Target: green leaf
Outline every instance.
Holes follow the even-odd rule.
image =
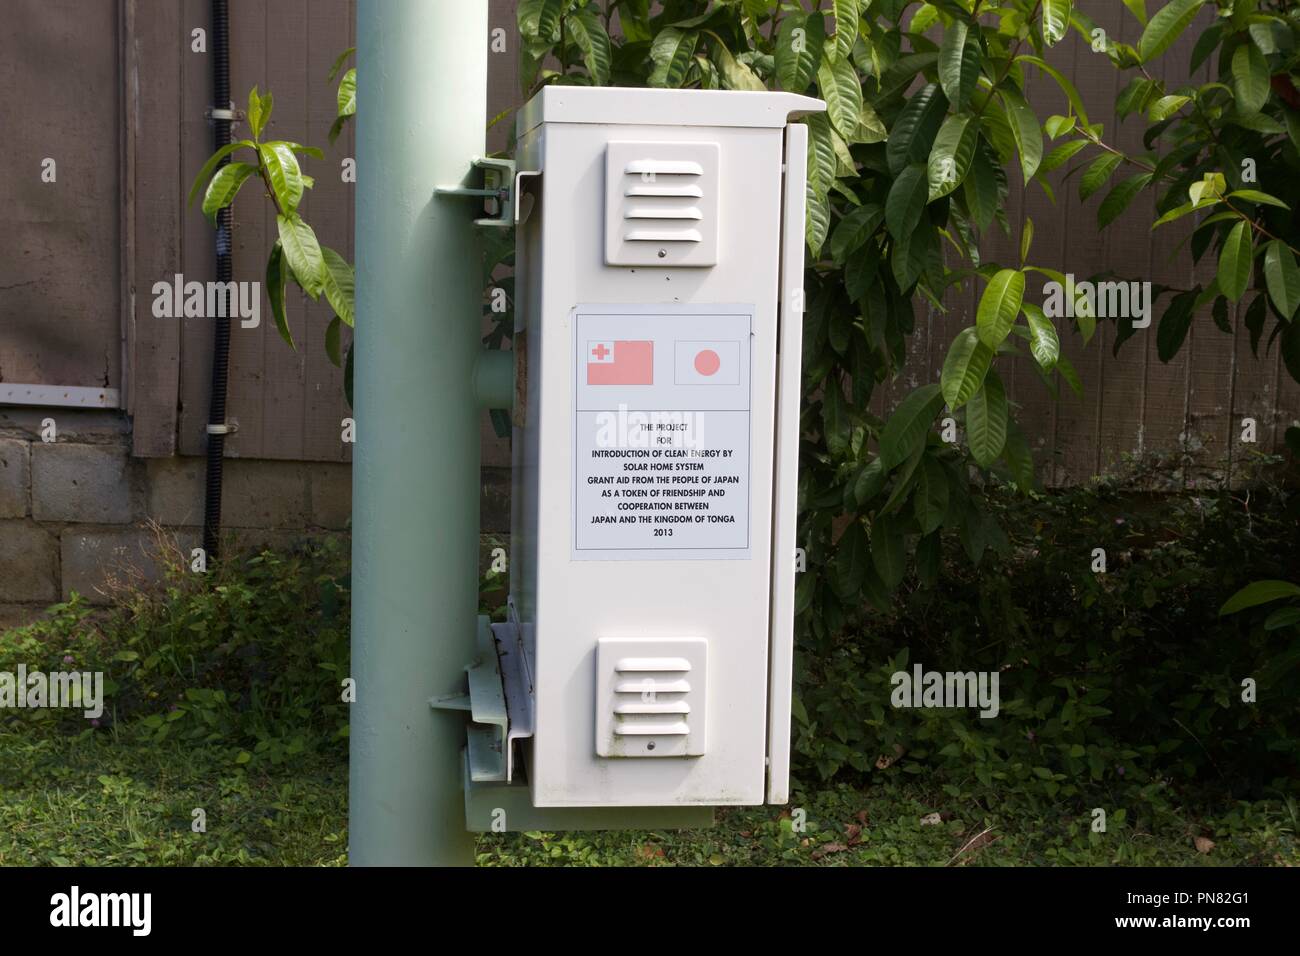
[[[244,148],[256,149],[257,145],[249,140],[241,140],[218,149],[207,161],[196,177],[189,193],[187,204],[192,205],[202,189],[217,168],[222,159],[239,149]]]
[[[1032,246],[1034,235],[1034,226],[1032,218],[1026,216],[1022,228],[1019,252],[1020,254],[1020,264],[1023,269],[1029,257]]]
[[[1073,366],[1064,355],[1060,355],[1057,361],[1056,370],[1066,382],[1074,393],[1081,399],[1084,393],[1082,382]]]
[[[1147,62],[1160,55],[1171,46],[1190,24],[1206,0],[1172,0],[1155,13],[1147,23],[1138,44],[1138,54],[1143,62]]]
[[[834,36],[834,50],[837,59],[847,61],[858,38],[859,19],[862,0],[833,0],[832,7],[836,23],[836,30]]]
[[[778,37],[774,49],[776,70],[782,89],[797,93],[803,93],[818,71],[822,58],[825,39],[825,23],[822,14],[809,15],[800,13],[786,16],[781,20]]]
[[[890,131],[886,149],[886,156],[891,174],[897,175],[907,166],[914,163],[924,164],[927,160],[936,135],[947,111],[947,100],[936,84],[929,84],[912,95]]]
[[[1281,330],[1280,352],[1284,365],[1288,373],[1295,382],[1300,382],[1300,322],[1285,323],[1284,328],[1279,324]]]
[[[313,298],[317,299],[325,283],[324,275],[326,268],[322,252],[313,230],[298,214],[277,215],[277,226],[285,260],[298,284]]]
[[[1238,112],[1244,114],[1258,113],[1268,100],[1270,89],[1270,78],[1268,66],[1264,56],[1253,42],[1242,42],[1233,54],[1231,63],[1232,85]]]
[[[1275,610],[1265,620],[1264,627],[1265,631],[1274,631],[1300,623],[1300,607],[1289,606]]]
[[[1066,96],[1071,108],[1077,116],[1078,122],[1084,127],[1090,126],[1088,115],[1084,102],[1077,89],[1067,76],[1035,54],[1024,54],[1016,57],[1016,61],[1033,65],[1053,78],[1062,91]]]
[[[857,129],[863,104],[860,80],[851,60],[846,58],[831,60],[823,59],[817,71],[818,86],[827,105],[827,112],[834,128],[846,138],[852,137]]]
[[[1043,146],[1042,135],[1036,116],[1019,91],[1007,87],[1000,92],[1007,111],[1007,116],[1020,158],[1025,184],[1028,184],[1041,163]]]
[[[1199,286],[1194,289],[1175,296],[1161,318],[1157,332],[1157,354],[1161,362],[1167,363],[1173,359],[1181,348],[1191,324],[1200,290]]]
[[[210,182],[202,204],[202,212],[214,225],[217,212],[233,202],[242,186],[249,178],[257,173],[257,167],[251,164],[241,163],[232,163],[220,169]]]
[[[960,332],[954,339],[945,360],[941,375],[941,385],[943,396],[949,407],[954,410],[965,404],[981,386],[994,356],[994,351],[982,342],[975,327],[968,327]]]
[[[913,495],[914,510],[922,535],[928,535],[940,527],[947,513],[950,498],[947,472],[939,461],[928,454],[922,460],[917,473],[917,480]]]
[[[1013,479],[1020,490],[1027,493],[1035,489],[1035,473],[1033,455],[1023,431],[1019,428],[1013,420],[1009,420],[1008,424],[1006,444],[1003,450],[1003,459],[1006,463]]]
[[[269,117],[263,115],[263,102],[256,85],[249,94],[246,116],[252,136],[255,140],[259,139],[266,121]]]
[[[335,367],[342,368],[341,341],[340,343],[342,322],[336,314],[332,319],[327,327],[325,341],[325,350],[330,361]]]
[[[350,327],[354,326],[355,277],[353,267],[340,255],[332,249],[323,246],[321,250],[324,262],[323,281],[323,291],[336,316]]]
[[[1042,30],[1045,43],[1050,47],[1064,38],[1069,28],[1072,9],[1072,0],[1043,0],[1042,7]]]
[[[886,470],[891,470],[911,457],[925,443],[925,438],[943,404],[943,398],[938,384],[932,383],[915,389],[903,399],[885,424],[880,436],[880,456]]]
[[[1152,231],[1160,226],[1177,220],[1199,208],[1196,204],[1188,203],[1170,210],[1155,221],[1152,226]]]
[[[989,157],[991,150],[977,148],[970,169],[965,181],[963,191],[972,217],[981,230],[990,225],[1000,209],[1001,195],[999,183],[1003,171]]]
[[[347,124],[349,117],[345,116],[338,116],[332,124],[328,134],[328,138],[331,145],[335,143]]]
[[[878,203],[867,203],[855,208],[844,217],[837,226],[831,240],[830,251],[833,260],[838,264],[844,264],[852,253],[865,244],[879,226],[885,214]]]
[[[957,112],[964,110],[977,86],[981,65],[981,52],[978,40],[972,33],[964,20],[955,20],[945,29],[939,52],[938,73],[942,90]]]
[[[1229,317],[1229,303],[1225,296],[1217,295],[1212,306],[1212,318],[1217,328],[1226,334],[1232,334],[1233,329]],[[1218,290],[1216,282],[1213,289]]]
[[[357,74],[356,68],[351,68],[344,74],[337,91],[337,117],[350,117],[356,113],[357,101],[357,92],[356,88]]]
[[[1122,119],[1132,114],[1145,112],[1149,106],[1158,96],[1160,88],[1154,80],[1135,76],[1119,95],[1116,100],[1116,112],[1118,117]]]
[[[859,118],[859,123],[851,142],[870,144],[887,141],[888,136],[887,129],[873,108],[868,104],[864,102]]]
[[[695,31],[686,31],[673,27],[667,27],[657,35],[651,45],[650,56],[655,66],[649,78],[649,86],[663,88],[681,88],[692,63],[699,36]]]
[[[1086,201],[1104,185],[1122,161],[1122,157],[1112,153],[1105,153],[1093,161],[1085,171],[1080,181],[1079,194],[1081,201]]]
[[[584,64],[594,85],[604,86],[609,83],[612,61],[612,52],[610,39],[603,24],[593,11],[584,7],[574,11],[565,19],[565,24],[582,54]],[[719,44],[722,53],[731,61],[731,55]]]
[[[818,257],[829,228],[830,216],[830,207],[825,197],[813,193],[810,185],[806,197],[806,221],[805,238],[810,251],[814,259]]]
[[[720,43],[716,43],[712,46],[725,89],[758,92],[767,92],[767,87],[755,72],[746,64],[738,60]]]
[[[926,167],[916,162],[902,170],[893,183],[886,201],[885,218],[890,232],[896,240],[903,241],[909,239],[919,222],[926,206],[929,192]]]
[[[929,588],[934,586],[937,582],[940,570],[942,555],[941,536],[937,533],[932,533],[923,537],[917,542],[915,556],[917,575],[923,586]]]
[[[1098,210],[1098,225],[1103,228],[1109,225],[1125,211],[1135,196],[1151,182],[1153,177],[1151,173],[1143,173],[1122,182],[1115,186],[1103,200]]]
[[[836,543],[835,562],[836,590],[839,595],[847,600],[857,595],[860,591],[866,574],[869,561],[870,545],[866,534],[860,522],[853,520]]]
[[[306,146],[297,143],[287,142],[283,144],[287,146],[294,152],[310,156],[317,159],[323,160],[326,157],[321,149],[317,147]]]
[[[1055,140],[1062,135],[1075,129],[1078,121],[1075,116],[1052,115],[1044,124],[1044,131],[1050,139]],[[1041,172],[1046,165],[1046,160],[1040,167]]]
[[[970,114],[955,114],[946,118],[936,137],[928,159],[927,168],[928,198],[930,202],[956,190],[965,179],[974,156],[979,137],[979,124]]]
[[[1186,75],[1195,74],[1210,55],[1218,51],[1223,35],[1224,25],[1220,23],[1203,30],[1195,43],[1191,55],[1189,67]]]
[[[1293,254],[1286,244],[1280,240],[1271,240],[1265,248],[1264,263],[1264,274],[1270,298],[1280,314],[1289,321],[1294,317],[1297,308],[1300,304],[1300,273]]]
[[[856,177],[857,164],[844,138],[832,127],[831,132],[831,141],[836,155],[836,179],[832,180],[832,188],[857,201],[857,195],[838,180],[843,177]]]
[[[932,224],[922,220],[911,234],[894,242],[890,254],[890,264],[896,283],[900,289],[909,294],[929,264],[934,262],[936,271],[940,268],[938,261],[931,257],[938,255],[938,235]],[[899,363],[903,362],[900,356]]]
[[[1243,318],[1243,324],[1250,333],[1250,343],[1253,355],[1258,358],[1258,346],[1262,334],[1268,306],[1267,295],[1259,294],[1254,297]]]
[[[1282,599],[1300,597],[1300,586],[1283,580],[1270,579],[1252,582],[1237,591],[1224,603],[1219,612],[1220,616],[1230,615],[1246,609]]]
[[[327,82],[333,82],[346,61],[350,56],[356,52],[356,47],[350,47],[340,54],[332,66],[327,77]]]
[[[872,101],[878,105],[891,101],[895,97],[904,96],[911,88],[917,76],[937,65],[938,55],[937,50],[932,52],[910,53],[899,56],[888,65],[879,77],[878,90]]]
[[[939,11],[934,5],[928,2],[923,2],[913,15],[906,28],[906,33],[922,35],[936,23],[939,22]]]
[[[876,457],[859,472],[854,484],[854,499],[860,508],[866,505],[882,491],[889,474],[885,469],[883,459]]]
[[[559,39],[559,31],[562,14],[568,5],[568,0],[539,0],[536,23],[536,34],[539,38],[548,40]],[[523,10],[521,9],[518,16],[523,17]]]
[[[1273,206],[1289,210],[1290,208],[1286,203],[1269,194],[1254,189],[1241,189],[1228,194],[1227,199],[1238,198],[1253,203]]]
[[[297,349],[288,324],[285,306],[285,288],[287,276],[287,266],[284,262],[282,244],[278,239],[274,245],[267,263],[266,276],[266,287],[276,327],[282,337],[291,348]]]
[[[1145,5],[1145,0],[1123,0],[1124,5],[1128,8],[1139,21],[1144,27],[1148,21]]]
[[[997,348],[1007,336],[1021,310],[1026,282],[1024,272],[1004,268],[994,276],[983,293],[977,311],[977,328],[979,340],[991,350]]]
[[[1225,240],[1220,254],[1218,266],[1218,282],[1220,291],[1232,302],[1238,301],[1244,293],[1250,282],[1253,260],[1253,246],[1249,223],[1244,221],[1238,223],[1230,232]]]
[[[833,140],[834,135],[827,117],[822,112],[806,116],[804,120],[809,130],[808,140],[807,175],[809,190],[824,198],[835,181],[837,168],[836,152]]]
[[[1022,303],[1022,308],[1026,316],[1030,332],[1030,350],[1037,363],[1045,371],[1049,371],[1055,366],[1060,354],[1059,337],[1054,325],[1041,308],[1031,303]]]
[[[1287,128],[1267,114],[1261,112],[1251,114],[1231,113],[1226,116],[1227,122],[1240,127],[1269,136],[1280,135],[1287,132]],[[1286,116],[1289,120],[1292,115],[1289,111]]]
[[[1003,387],[995,371],[990,369],[981,388],[972,396],[967,405],[966,420],[969,447],[973,458],[983,467],[988,468],[1001,455],[1006,442],[1008,422],[1008,405]]]
[[[878,515],[872,525],[871,542],[871,552],[872,564],[886,588],[891,591],[901,583],[905,572],[904,545],[903,528],[900,520],[891,515]]]
[[[296,210],[302,198],[305,189],[300,167],[296,156],[291,148],[285,143],[263,143],[258,148],[262,163],[265,168],[269,182],[283,212],[292,213]]]
[[[1080,139],[1064,143],[1052,150],[1043,160],[1037,172],[1041,174],[1054,171],[1072,158],[1088,145],[1088,141]]]
[[[1162,122],[1175,114],[1185,105],[1191,101],[1191,97],[1180,95],[1164,95],[1151,104],[1148,110],[1148,118],[1154,123]]]

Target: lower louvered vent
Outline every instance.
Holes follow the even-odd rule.
[[[702,639],[645,640],[626,639],[604,639],[600,641],[597,657],[598,675],[597,753],[606,757],[653,757],[696,756],[704,753],[704,721],[706,642]]]

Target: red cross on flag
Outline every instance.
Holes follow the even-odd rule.
[[[587,342],[587,385],[653,385],[653,340],[616,341],[591,341]]]

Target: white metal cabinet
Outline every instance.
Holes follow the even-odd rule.
[[[784,802],[787,792],[806,127],[790,124],[791,115],[824,109],[821,102],[791,94],[548,87],[519,115],[518,168],[542,173],[517,239],[517,349],[526,355],[515,434],[510,608],[526,639],[534,723],[524,760],[535,807],[716,805]]]

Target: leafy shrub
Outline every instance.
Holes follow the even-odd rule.
[[[159,742],[169,737],[242,748],[240,763],[257,756],[277,762],[304,751],[334,746],[347,735],[348,718],[339,683],[348,673],[350,596],[346,546],[334,539],[304,543],[286,554],[267,551],[228,559],[205,575],[189,573],[177,553],[165,555],[166,570],[160,587],[120,591],[117,605],[106,612],[92,610],[79,596],[52,609],[46,620],[0,635],[0,670],[13,672],[20,662],[30,670],[104,672],[105,713],[98,726],[121,726]],[[0,710],[0,726],[22,722],[85,729],[80,710]]]
[[[968,786],[1041,803],[1136,799],[1162,806],[1169,788],[1225,792],[1238,799],[1296,786],[1300,764],[1300,644],[1293,630],[1265,630],[1266,614],[1218,617],[1224,599],[1252,579],[1285,577],[1300,565],[1297,517],[1280,491],[1186,493],[1175,497],[1136,496],[1113,479],[1062,493],[1026,497],[991,489],[981,503],[1007,532],[993,541],[974,568],[966,559],[943,562],[937,587],[909,579],[882,614],[845,614],[839,634],[805,631],[798,660],[796,712],[796,772],[805,778],[937,771],[955,796]],[[920,662],[926,670],[998,672],[1002,710],[995,719],[981,719],[975,710],[891,707],[891,674]],[[1242,682],[1254,678],[1258,702],[1244,703]],[[1094,548],[1105,549],[1106,571],[1094,572]]]

